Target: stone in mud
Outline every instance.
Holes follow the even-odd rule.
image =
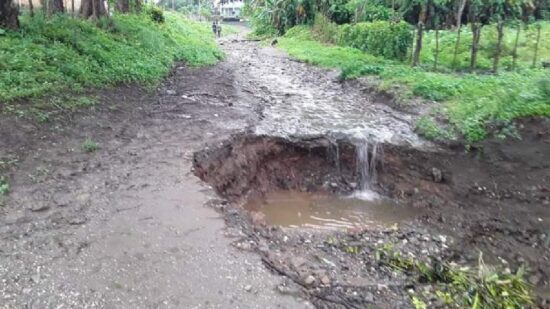
[[[30,209],[32,212],[42,212],[50,209],[50,205],[44,202],[39,202],[35,203]]]
[[[178,93],[174,90],[168,89],[170,90],[166,90],[166,94],[169,95],[175,95]]]
[[[432,170],[432,175],[433,181],[437,183],[441,183],[443,181],[443,177],[442,172],[440,169],[433,167]]]
[[[308,286],[312,286],[316,281],[315,277],[311,275],[310,275],[308,276],[304,279],[304,282],[307,287]]]
[[[325,275],[326,276],[324,276],[320,279],[322,284],[327,286],[331,284],[329,283],[331,282],[329,277]]]

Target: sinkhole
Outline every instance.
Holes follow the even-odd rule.
[[[241,207],[261,218],[264,223],[277,226],[334,229],[362,228],[372,226],[386,226],[413,219],[420,214],[419,207],[411,207],[409,196],[419,196],[418,184],[424,180],[433,182],[429,169],[413,164],[410,152],[415,150],[392,145],[386,145],[344,137],[325,136],[291,137],[287,138],[270,136],[241,134],[221,143],[206,148],[194,154],[194,174],[211,185],[219,195],[231,201],[233,205]]]

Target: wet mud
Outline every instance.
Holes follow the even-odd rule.
[[[371,146],[368,157],[373,157],[372,151],[379,149],[374,168],[377,178],[369,187],[377,193],[417,213],[401,223],[398,231],[374,225],[359,227],[343,226],[342,231],[329,236],[324,232],[296,229],[266,227],[267,220],[261,212],[241,213],[261,236],[256,244],[258,250],[264,254],[264,262],[277,271],[292,277],[309,291],[320,303],[333,301],[340,306],[348,307],[394,303],[398,300],[405,302],[409,296],[405,291],[412,285],[411,278],[396,276],[388,270],[381,282],[396,280],[393,292],[382,293],[378,287],[357,285],[352,280],[372,280],[373,274],[363,270],[364,262],[383,274],[374,256],[379,244],[414,243],[412,248],[401,248],[414,256],[424,256],[465,265],[476,266],[481,251],[487,262],[502,268],[516,268],[526,264],[531,270],[529,281],[538,288],[540,305],[547,304],[544,293],[548,288],[550,263],[549,230],[549,167],[545,160],[550,150],[550,126],[546,119],[528,119],[521,124],[523,139],[504,142],[488,140],[470,151],[444,148],[437,151],[426,151],[413,147],[391,144],[377,144],[377,148]],[[355,139],[324,136],[283,138],[261,135],[237,135],[220,145],[195,153],[194,158],[194,172],[199,177],[212,185],[215,190],[235,207],[243,206],[243,199],[269,198],[270,192],[286,190],[348,196],[361,188],[361,162],[358,158],[360,144]],[[331,236],[345,243],[351,242],[362,248],[359,254],[346,254],[343,249],[335,249],[326,243]],[[292,265],[295,256],[306,257],[303,266]],[[304,281],[312,275],[317,281],[313,286]],[[320,283],[321,278],[325,278],[330,284]]]
[[[366,91],[355,82],[341,83],[335,73],[296,62],[274,49],[231,37],[220,41],[228,58],[212,68],[192,69],[180,63],[154,92],[130,85],[86,92],[97,99],[95,107],[77,112],[50,110],[50,123],[39,123],[27,116],[16,117],[3,109],[0,118],[0,171],[10,182],[10,193],[0,199],[0,305],[9,308],[103,307],[132,308],[272,308],[352,308],[377,307],[410,308],[410,291],[431,289],[409,276],[379,263],[375,255],[386,244],[419,260],[453,261],[465,265],[476,264],[481,250],[488,262],[512,268],[525,264],[532,269],[528,279],[537,289],[541,306],[547,306],[550,260],[550,164],[550,123],[545,119],[526,119],[520,125],[521,140],[488,140],[469,149],[432,145],[418,137],[411,128],[419,113],[393,110],[382,97]],[[357,141],[367,141],[367,158],[373,158],[374,143],[380,146],[374,161],[368,159],[372,190],[414,212],[395,225],[359,227],[334,230],[270,226],[262,216],[241,207],[245,203],[282,189],[333,196],[348,196],[362,187],[364,177],[358,156]],[[101,148],[90,154],[80,148],[86,137],[95,140]]]

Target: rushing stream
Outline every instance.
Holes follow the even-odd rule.
[[[287,58],[284,54],[274,49],[256,49],[244,43],[237,46],[231,52],[247,65],[240,68],[245,74],[236,74],[237,81],[251,97],[250,101],[261,106],[261,120],[255,125],[254,132],[260,134],[283,136],[323,135],[334,133],[343,134],[355,138],[387,143],[421,146],[426,144],[413,130],[415,119],[413,115],[394,110],[386,104],[373,100],[371,95],[364,93],[359,86],[350,86],[338,80],[338,72],[327,72]],[[242,76],[246,76],[247,80],[238,80]]]

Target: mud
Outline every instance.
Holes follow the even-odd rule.
[[[366,307],[410,307],[410,290],[429,289],[406,276],[376,262],[376,251],[385,243],[420,259],[452,260],[465,264],[476,263],[479,249],[510,268],[525,263],[533,269],[529,279],[543,295],[548,288],[549,265],[550,125],[545,119],[528,119],[523,123],[521,140],[488,141],[471,149],[436,149],[415,135],[411,126],[418,114],[394,111],[381,97],[371,96],[351,83],[340,83],[335,72],[323,71],[292,60],[274,49],[228,37],[220,42],[228,57],[213,68],[191,69],[180,63],[158,89],[151,92],[132,85],[86,92],[97,99],[97,105],[78,112],[50,109],[50,123],[38,123],[26,112],[16,117],[3,107],[0,119],[0,172],[8,178],[11,192],[0,200],[0,305],[9,308],[105,307],[130,308],[238,308]],[[248,198],[277,189],[324,192],[330,194],[350,194],[359,185],[353,137],[383,143],[384,158],[377,163],[378,181],[373,190],[421,212],[397,226],[333,232],[272,227],[238,206]],[[100,149],[90,154],[81,150],[81,144],[87,137],[99,143]],[[193,175],[200,175],[212,189]],[[18,102],[23,111],[27,102]]]
[[[268,237],[288,260],[279,264],[281,256],[273,256],[272,249],[263,251],[268,264],[275,263],[282,273],[296,275],[295,279],[303,285],[306,277],[312,273],[317,280],[328,275],[330,269],[317,258],[362,264],[373,257],[377,243],[391,243],[405,239],[407,243],[423,238],[436,259],[448,257],[450,261],[466,265],[476,265],[481,251],[489,263],[503,267],[517,268],[521,265],[528,265],[532,271],[529,281],[538,287],[541,304],[546,303],[544,291],[548,290],[550,262],[549,233],[549,166],[545,159],[550,151],[550,126],[546,119],[530,119],[521,123],[523,139],[506,142],[488,141],[469,151],[448,149],[435,152],[429,152],[401,145],[388,144],[378,145],[384,152],[376,163],[377,181],[371,188],[380,194],[418,211],[414,219],[405,222],[399,232],[368,227],[356,236],[353,232],[335,237],[340,240],[352,237],[354,243],[366,249],[358,256],[335,257],[326,255],[327,234],[284,229]],[[357,189],[360,174],[357,157],[357,143],[347,138],[321,137],[289,138],[249,135],[238,135],[222,145],[196,153],[194,160],[195,173],[213,186],[215,190],[238,207],[243,202],[240,198],[250,196],[254,199],[271,191],[290,190],[346,195]],[[327,293],[338,299],[354,299],[349,295],[364,295],[364,287],[346,282],[341,275],[369,280],[374,275],[340,265],[339,270],[328,277],[337,279],[330,289],[326,287],[313,294],[321,298]],[[354,306],[391,303],[400,298],[405,301],[407,294],[377,295],[375,301],[356,299]],[[289,261],[295,256],[309,256],[310,266],[293,270]],[[253,213],[248,220],[254,226],[265,224],[264,218]],[[425,249],[406,248],[407,252],[417,256],[426,254]],[[395,285],[404,291],[410,283],[406,278]],[[297,243],[287,245],[283,239],[298,237]],[[345,285],[351,290],[343,294],[335,291]],[[441,245],[438,236],[449,241]]]

